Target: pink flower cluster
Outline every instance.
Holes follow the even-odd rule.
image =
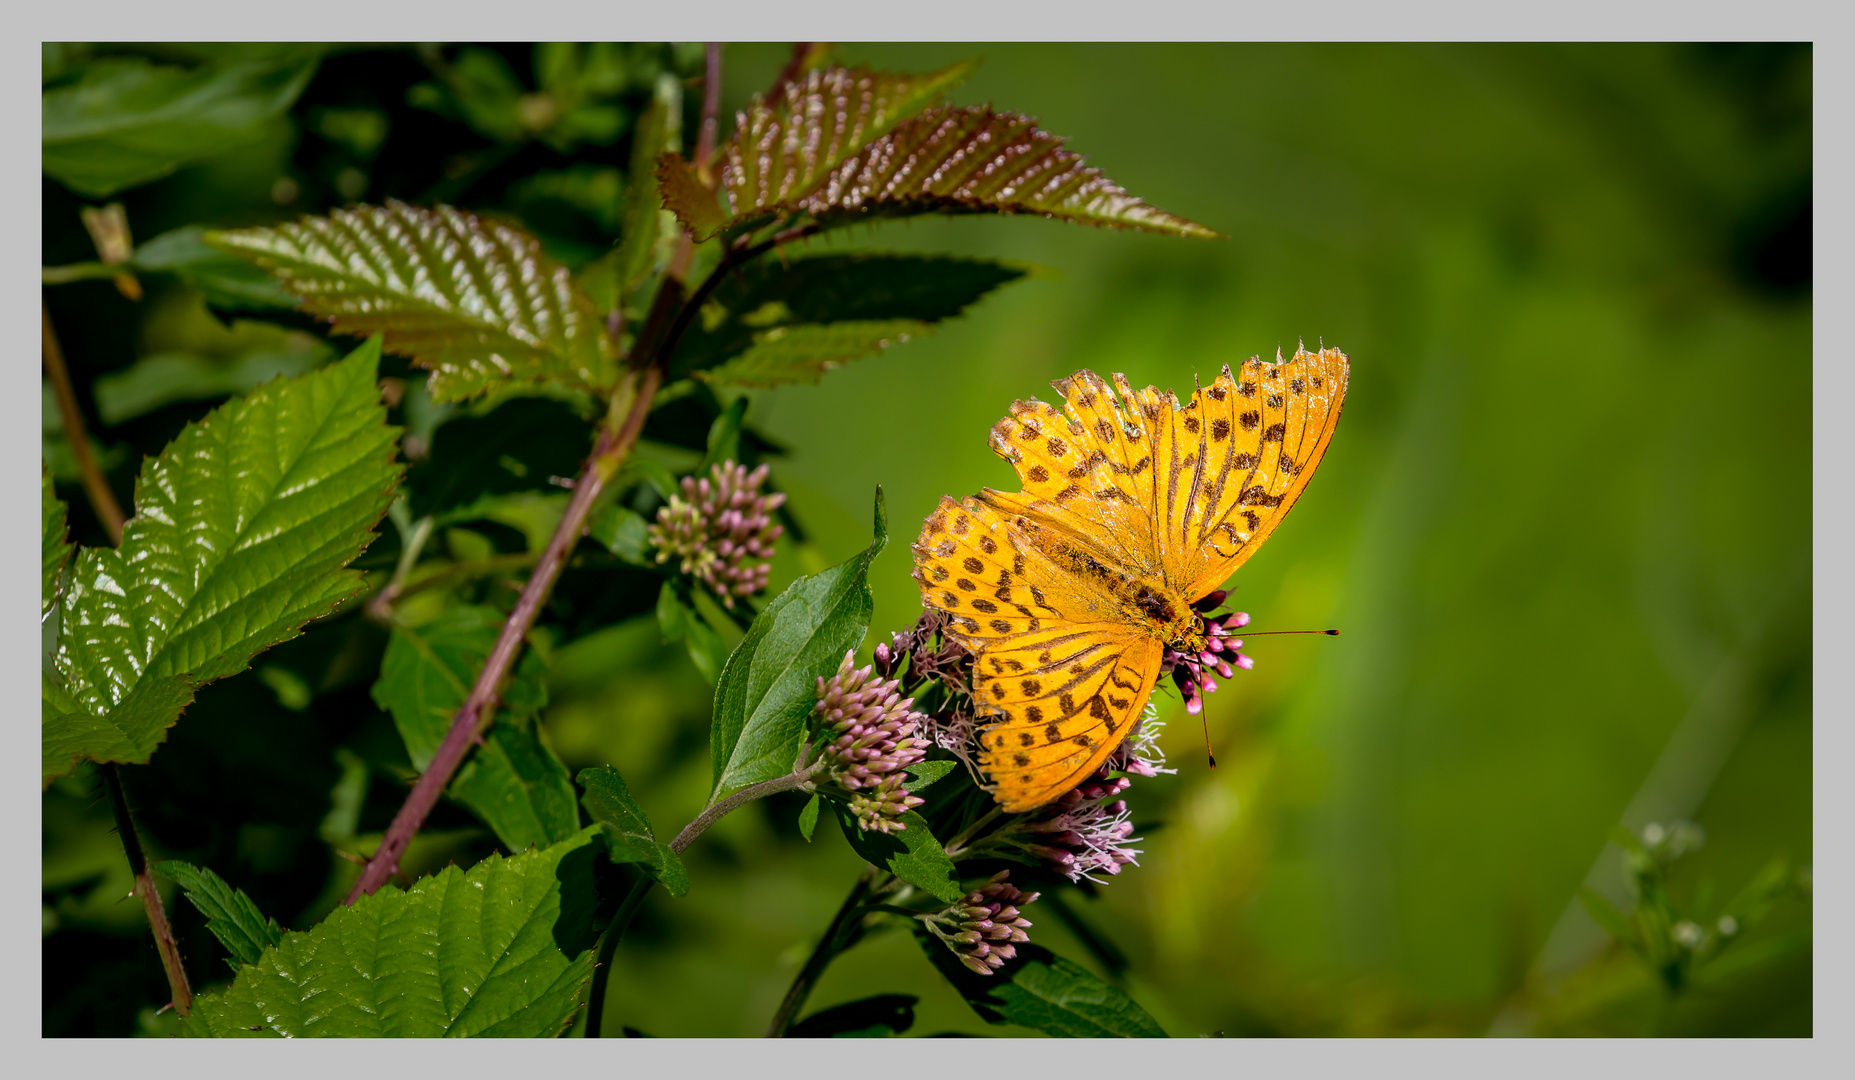
[[[913,699],[902,699],[897,681],[875,677],[871,666],[853,670],[854,652],[847,652],[834,677],[817,679],[818,758],[825,762],[825,780],[850,795],[849,805],[861,829],[890,833],[906,828],[900,817],[924,800],[905,792],[906,768],[923,760],[927,751],[919,732],[925,716],[913,710]]]
[[[678,558],[680,571],[707,585],[725,606],[732,608],[735,598],[756,594],[766,587],[775,542],[784,528],[772,522],[772,514],[787,498],[782,492],[764,496],[758,492],[768,477],[768,465],[762,464],[750,472],[736,461],[712,464],[708,478],[683,477],[680,492],[671,497],[647,532],[660,564]]]
[[[1022,891],[1008,883],[1009,870],[994,875],[984,886],[938,912],[920,917],[929,930],[951,949],[963,965],[980,975],[989,975],[1016,954],[1015,944],[1029,941],[1027,931],[1033,924],[1021,916],[1021,909],[1039,898],[1039,893]]]
[[[1202,709],[1202,695],[1219,689],[1211,671],[1225,678],[1233,677],[1235,667],[1247,670],[1253,667],[1253,659],[1239,652],[1243,642],[1232,633],[1250,622],[1248,613],[1237,612],[1218,617],[1207,614],[1221,606],[1227,595],[1226,590],[1216,590],[1194,604],[1205,640],[1204,649],[1189,654],[1170,649],[1164,653],[1162,670],[1170,670],[1182,694],[1188,714],[1197,715]]]

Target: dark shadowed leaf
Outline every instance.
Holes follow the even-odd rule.
[[[99,415],[104,423],[112,426],[148,413],[173,402],[208,399],[248,392],[278,376],[298,376],[325,364],[335,353],[318,341],[299,348],[258,348],[224,360],[189,354],[163,353],[141,358],[129,366],[99,377],[91,386]]]
[[[666,641],[683,641],[693,663],[704,679],[711,683],[716,681],[728,656],[725,640],[692,604],[693,598],[682,595],[674,582],[665,581],[660,590],[657,612],[660,628]]]
[[[577,778],[585,791],[582,801],[592,821],[603,829],[610,859],[614,862],[636,864],[661,883],[674,896],[686,895],[689,881],[680,857],[667,845],[657,841],[644,811],[631,795],[618,770],[609,766],[583,769]]]
[[[220,994],[200,996],[183,1028],[190,1034],[221,1037],[456,1037],[467,1036],[550,1037],[564,1032],[584,1002],[594,964],[597,830],[588,828],[562,844],[506,858],[495,854],[466,872],[452,865],[403,891],[391,886],[336,911],[311,931],[288,933]]]
[[[989,975],[983,977],[965,968],[943,942],[918,926],[914,935],[932,963],[985,1022],[1029,1027],[1057,1037],[1091,1038],[1110,1037],[1166,1037],[1165,1031],[1127,994],[1033,942],[1016,946],[1017,957]]]
[[[433,515],[442,519],[467,520],[471,507],[487,497],[532,490],[561,491],[551,478],[574,478],[591,446],[595,427],[564,402],[543,398],[513,398],[482,416],[460,416],[447,422],[435,431],[427,458],[408,469],[407,484],[413,517]]]
[[[137,247],[129,263],[137,269],[148,272],[172,274],[201,292],[209,304],[222,310],[240,311],[290,310],[297,306],[298,298],[282,288],[272,276],[248,260],[211,246],[204,240],[205,230],[197,226],[187,226],[160,235]]]
[[[57,598],[60,578],[71,553],[71,547],[67,541],[66,506],[55,496],[50,469],[42,464],[42,594],[41,617],[50,611]]]
[[[919,815],[911,811],[902,816],[904,828],[896,834],[862,830],[842,803],[832,802],[841,830],[853,849],[868,862],[948,903],[960,898],[964,893],[957,879],[955,867],[942,846]]]
[[[94,60],[75,82],[42,93],[42,170],[78,193],[97,198],[169,174],[183,164],[217,154],[259,138],[266,124],[291,106],[314,73],[318,59],[312,51],[295,50],[289,55],[253,62],[189,69],[125,56]]]
[[[715,383],[767,386],[785,382],[814,382],[827,368],[868,356],[928,331],[932,324],[958,315],[995,288],[1024,276],[1025,269],[988,260],[867,253],[822,255],[782,264],[768,259],[749,264],[718,288],[702,325],[685,334],[673,360],[673,375],[696,373]]]
[[[123,762],[146,761],[197,685],[243,671],[255,653],[295,636],[305,622],[329,612],[361,588],[360,574],[343,568],[364,549],[389,502],[400,471],[394,460],[395,429],[388,427],[375,380],[380,344],[373,340],[337,364],[295,379],[275,381],[191,424],[157,457],[146,460],[136,483],[135,508],[119,548],[82,550],[69,571],[55,660],[56,675],[75,710],[43,716],[45,781],[73,767],[79,758]]]
[[[426,210],[390,200],[385,206],[362,206],[279,226],[209,234],[209,242],[246,257],[273,273],[284,287],[302,298],[304,310],[330,320],[344,334],[384,333],[387,348],[433,371],[428,385],[434,401],[462,400],[512,383],[547,383],[596,391],[610,387],[617,371],[603,323],[564,267],[546,255],[530,233],[448,207]]]
[[[807,842],[811,841],[818,820],[821,801],[821,796],[814,792],[803,807],[799,816],[797,824],[801,835]]]
[[[816,680],[834,673],[847,651],[856,648],[866,635],[874,605],[867,579],[870,564],[887,543],[887,525],[881,487],[876,490],[873,543],[863,552],[827,571],[798,579],[771,602],[754,621],[745,638],[727,659],[717,688],[711,734],[716,797],[740,787],[785,775],[791,770],[816,700]]]
[[[895,994],[881,994],[839,1005],[817,1012],[791,1027],[786,1034],[792,1038],[836,1038],[889,1037],[907,1032],[914,1022],[914,1007],[920,999],[915,995]]]
[[[243,891],[234,888],[212,871],[178,861],[165,861],[154,864],[153,870],[179,884],[187,898],[207,919],[207,929],[212,932],[230,953],[227,962],[236,971],[243,965],[256,964],[265,948],[278,944],[285,933],[274,919],[266,917]]]

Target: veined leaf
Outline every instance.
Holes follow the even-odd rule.
[[[385,206],[365,206],[273,227],[209,234],[208,242],[242,255],[273,273],[284,287],[302,298],[304,310],[329,319],[337,330],[353,334],[384,333],[386,347],[433,371],[428,385],[434,402],[465,399],[513,383],[540,382],[601,391],[616,379],[616,364],[602,323],[565,268],[546,255],[531,233],[448,207],[427,210],[390,200]]]
[[[666,887],[672,896],[686,895],[689,885],[686,871],[680,858],[670,846],[657,841],[644,811],[631,795],[619,771],[609,766],[584,769],[577,776],[584,790],[583,803],[593,822],[604,831],[609,856],[613,862],[636,864]]]
[[[396,1036],[401,1037],[550,1037],[564,1032],[583,1003],[594,964],[597,831],[590,828],[553,847],[505,858],[494,855],[465,872],[452,865],[402,891],[390,885],[334,913],[310,931],[286,933],[221,994],[200,996],[182,1029],[189,1034],[222,1037]]]
[[[1077,965],[1034,943],[1016,945],[1017,958],[988,976],[980,976],[961,965],[944,943],[917,925],[914,935],[932,963],[985,1022],[1029,1027],[1057,1037],[1095,1038],[1108,1037],[1167,1037],[1165,1031],[1125,993]]]
[[[67,539],[66,507],[55,493],[49,468],[42,463],[42,595],[41,618],[48,613],[57,599],[59,579],[72,552]]]
[[[833,802],[841,830],[853,849],[870,864],[881,868],[949,904],[965,894],[958,881],[955,866],[922,817],[913,811],[905,813],[902,820],[904,828],[896,833],[884,833],[860,829],[855,818],[842,803]]]
[[[700,241],[725,228],[781,212],[810,193],[845,160],[884,135],[970,75],[977,65],[968,61],[920,76],[833,67],[810,72],[777,88],[771,100],[755,99],[737,118],[736,133],[720,151],[720,198],[679,159],[662,161],[659,172],[664,205],[677,213]]]
[[[716,795],[784,775],[791,770],[816,701],[816,679],[833,674],[847,651],[859,646],[867,632],[874,604],[867,577],[871,563],[887,543],[887,522],[881,487],[876,490],[873,543],[863,552],[833,568],[795,581],[761,612],[723,667],[715,698],[711,738]]]
[[[485,735],[485,741],[463,765],[451,787],[451,794],[477,812],[509,850],[519,852],[531,846],[546,847],[574,834],[581,826],[569,770],[542,739],[535,719],[498,716]]]
[[[129,264],[141,271],[172,274],[200,291],[211,306],[232,311],[291,309],[297,306],[297,298],[279,286],[272,276],[249,261],[211,246],[204,239],[206,230],[196,226],[186,226],[157,236],[137,247]]]
[[[376,339],[334,365],[295,379],[274,381],[189,425],[158,457],[145,461],[136,485],[135,508],[119,548],[82,550],[70,570],[53,666],[75,710],[43,715],[44,781],[70,770],[80,758],[130,763],[145,761],[199,684],[243,671],[254,654],[297,634],[305,622],[328,613],[362,588],[360,574],[344,569],[365,547],[389,503],[401,469],[393,462],[395,430],[387,426],[375,379],[380,354]]]
[[[786,382],[815,382],[823,369],[867,356],[929,330],[931,324],[958,315],[994,289],[1025,276],[1025,269],[989,260],[855,252],[797,259],[784,266],[768,261],[752,263],[718,288],[701,326],[685,334],[673,358],[672,377],[693,373],[713,382],[763,386]]]
[[[210,869],[199,868],[178,860],[155,863],[152,869],[180,885],[187,898],[208,920],[207,927],[232,955],[226,960],[236,973],[242,965],[256,964],[264,949],[280,943],[285,933],[276,920],[265,917],[246,893],[231,886]]]
[[[287,110],[307,84],[318,63],[315,54],[294,50],[292,54],[251,63],[190,69],[133,58],[105,58],[92,62],[75,83],[42,94],[42,170],[78,193],[97,198],[169,174],[183,164],[217,154],[259,138],[267,123]]]

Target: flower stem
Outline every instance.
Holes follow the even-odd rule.
[[[91,451],[90,443],[78,403],[49,314],[49,309],[42,298],[42,346],[44,367],[51,381],[60,412],[65,434],[78,464],[87,498],[113,544],[120,545],[125,519],[123,512]]]
[[[621,426],[603,428],[593,451],[576,481],[569,505],[476,681],[440,747],[391,824],[344,903],[350,904],[375,891],[397,872],[400,859],[471,748],[491,720],[497,689],[515,662],[526,634],[533,624],[585,526],[595,500],[634,447],[662,378],[662,367],[652,363],[637,379]]]
[[[168,920],[130,812],[117,766],[111,762],[99,765],[104,778],[117,826],[135,881],[134,894],[142,899],[156,944],[170,987],[173,1005],[181,1017],[190,1015],[193,995],[179,952],[178,944]]]
[[[768,1038],[784,1037],[829,963],[845,948],[848,932],[866,915],[861,902],[871,892],[870,885],[878,871],[872,866],[866,866],[787,992],[769,1025],[767,1033]]]

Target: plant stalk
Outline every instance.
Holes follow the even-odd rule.
[[[91,451],[90,443],[78,403],[49,314],[49,309],[42,298],[42,342],[44,367],[52,383],[67,440],[70,444],[79,467],[87,498],[113,544],[120,545],[125,519],[123,512]]]
[[[135,880],[134,893],[142,899],[172,994],[172,1003],[180,1016],[185,1017],[191,1013],[193,994],[180,956],[178,944],[168,920],[130,812],[117,765],[103,762],[99,767],[105,781],[119,833]]]
[[[718,129],[721,83],[721,42],[707,42],[705,54],[704,96],[697,142],[693,163],[699,175],[713,187],[709,169],[718,137]]]
[[[524,637],[538,616],[586,524],[595,501],[634,447],[662,378],[661,366],[653,364],[642,372],[621,426],[604,428],[576,483],[566,512],[520,596],[479,676],[441,745],[393,821],[344,903],[350,904],[380,888],[398,869],[399,861],[436,802],[493,716],[497,690],[518,657]]]
[[[769,1024],[767,1038],[783,1038],[824,971],[842,948],[842,940],[854,921],[865,917],[861,902],[870,893],[870,885],[877,871],[870,865],[859,877],[789,989]]]

